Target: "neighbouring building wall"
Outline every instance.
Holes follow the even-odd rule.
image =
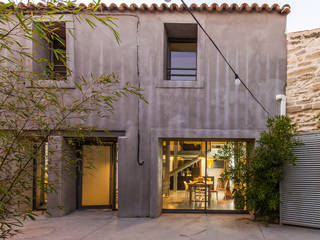
[[[320,111],[320,29],[311,30],[291,33],[287,35],[288,62],[287,83],[286,95],[287,93],[287,113],[297,125],[300,132],[309,132],[319,130],[319,122],[314,118]]]

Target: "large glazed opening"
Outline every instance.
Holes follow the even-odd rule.
[[[162,207],[164,211],[176,210],[215,211],[219,210],[226,211],[232,211],[236,210],[235,200],[232,195],[233,189],[237,187],[234,182],[227,173],[230,168],[234,168],[240,161],[244,161],[243,156],[247,154],[248,141],[222,140],[207,140],[163,139],[162,144]],[[241,156],[237,153],[236,149],[241,150]]]

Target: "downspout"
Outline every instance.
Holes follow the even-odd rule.
[[[139,61],[139,31],[140,19],[138,15],[132,14],[106,14],[109,16],[128,16],[137,18],[136,34],[137,48],[137,71],[138,87],[140,90],[140,80]],[[140,99],[138,97],[138,110],[137,129],[137,163],[139,166],[143,166],[144,165],[144,161],[141,161],[140,158]]]
[[[286,96],[282,94],[278,94],[277,96],[276,94],[276,100],[279,101],[280,101],[280,115],[282,116],[286,116]],[[280,199],[279,204],[279,216],[280,224],[282,224],[282,206],[281,202],[282,188],[282,184],[280,181],[279,188]]]
[[[140,98],[138,98],[138,121],[137,138],[138,142],[137,147],[137,162],[139,166],[143,166],[144,164],[144,160],[141,161],[140,158],[140,121]],[[135,15],[132,16],[135,16],[137,19],[137,26],[136,31],[137,37],[136,35],[137,47],[137,69],[138,87],[140,91],[140,77],[139,60],[139,30],[140,20],[139,16]]]
[[[280,104],[280,115],[285,116],[286,114],[286,96],[282,94],[278,94],[280,95],[276,95],[276,99],[277,101],[281,101]]]

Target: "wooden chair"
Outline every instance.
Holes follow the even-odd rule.
[[[218,204],[218,190],[211,189],[210,191],[209,189],[210,198],[209,196],[210,201],[209,199],[209,205],[211,201],[211,194],[214,193],[216,194],[216,201]]]
[[[216,201],[218,204],[218,192],[215,188],[214,190],[214,183],[215,178],[213,177],[212,176],[212,181],[211,178],[209,178],[211,179],[209,180],[213,182],[212,187],[212,189],[209,189],[209,205],[211,201],[211,196],[214,192],[216,195]],[[207,180],[209,179],[208,177]]]
[[[229,181],[231,180],[228,180],[224,182],[222,178],[219,178],[219,180],[216,190],[219,191],[224,191],[225,193],[224,200],[228,200],[232,198],[232,194],[230,190]]]
[[[219,178],[218,181],[216,190],[221,191],[225,191],[226,189],[226,184],[228,183],[224,183],[223,179],[221,178]]]

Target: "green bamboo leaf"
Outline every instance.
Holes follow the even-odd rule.
[[[80,85],[76,82],[74,82],[75,86],[81,91],[83,90],[81,85]]]
[[[85,17],[85,21],[89,24],[90,27],[94,29],[96,26],[97,25],[93,23],[90,19],[86,18]]]
[[[75,37],[71,29],[67,29],[67,30],[74,39]]]

